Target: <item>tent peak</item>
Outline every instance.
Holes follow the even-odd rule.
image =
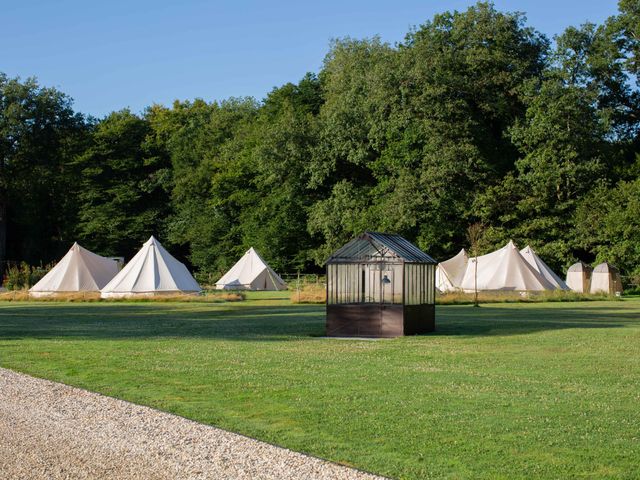
[[[151,235],[145,244],[145,245],[148,244],[155,245],[159,245],[159,241],[154,237],[156,236]]]

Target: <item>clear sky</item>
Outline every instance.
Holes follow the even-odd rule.
[[[56,87],[73,97],[77,110],[100,117],[111,111],[127,107],[138,113],[153,103],[169,104],[175,99],[203,98],[208,101],[237,96],[252,96],[261,99],[275,86],[298,81],[307,71],[319,71],[331,39],[347,36],[361,38],[377,35],[389,43],[401,41],[410,27],[422,24],[436,13],[448,10],[463,10],[476,2],[469,0],[386,0],[260,1],[238,0],[219,1],[109,0],[101,1],[81,0],[0,0],[0,70],[10,76],[36,76],[43,85]],[[528,24],[550,37],[563,31],[565,27],[590,21],[598,23],[617,12],[617,1],[611,0],[495,0],[497,9],[527,13]]]

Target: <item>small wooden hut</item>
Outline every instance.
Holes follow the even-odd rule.
[[[567,271],[566,282],[567,286],[573,291],[581,293],[589,293],[590,289],[591,278],[593,270],[589,265],[579,260],[578,262],[570,266]]]
[[[590,286],[590,293],[605,293],[609,295],[617,295],[621,294],[623,290],[621,277],[618,269],[614,266],[606,262],[604,262],[596,266],[593,270]]]
[[[336,251],[327,261],[326,336],[389,337],[426,333],[435,330],[435,274],[437,262],[410,242],[398,235],[369,232],[365,232]]]

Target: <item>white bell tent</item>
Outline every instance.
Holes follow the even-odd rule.
[[[590,293],[601,293],[603,292],[612,295],[623,292],[621,278],[617,268],[605,262],[598,265],[593,269],[590,286]]]
[[[29,290],[31,296],[36,297],[54,296],[58,294],[81,292],[99,292],[118,272],[118,266],[117,261],[100,256],[82,247],[75,242],[65,256],[38,282]]]
[[[101,291],[102,298],[122,298],[138,296],[150,296],[185,293],[193,294],[201,292],[201,288],[185,266],[175,258],[152,236],[143,246],[131,260]]]
[[[248,290],[283,290],[287,288],[286,284],[282,279],[261,257],[255,249],[250,248],[236,264],[224,275],[216,283],[216,288],[220,289],[239,290],[243,289]]]
[[[436,288],[442,293],[460,290],[460,285],[463,279],[467,266],[469,258],[466,251],[463,248],[458,254],[448,260],[439,263],[437,267],[435,276],[436,282]]]
[[[520,250],[520,252],[527,262],[557,289],[565,290],[569,289],[565,282],[557,275],[552,270],[537,254],[528,244],[524,249]]]
[[[581,261],[580,261],[570,266],[567,272],[566,283],[569,288],[573,291],[581,293],[588,293],[590,290],[590,283],[593,269],[588,265]]]
[[[533,291],[554,290],[556,287],[531,266],[518,250],[511,240],[507,245],[497,251],[478,257],[470,257],[467,266],[463,279],[460,286],[466,292],[473,292],[477,275],[477,291]]]

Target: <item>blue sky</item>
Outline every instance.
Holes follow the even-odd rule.
[[[308,71],[318,72],[332,38],[346,37],[361,38],[377,35],[391,43],[401,41],[410,27],[419,25],[440,11],[465,9],[476,1],[455,0],[441,1],[430,0],[384,1],[373,0],[282,1],[264,2],[243,0],[229,1],[106,1],[102,2],[62,0],[54,1],[0,1],[2,24],[0,31],[0,70],[10,76],[36,76],[43,85],[54,86],[74,97],[76,110],[97,116],[126,107],[139,112],[152,103],[170,104],[174,99],[204,98],[208,101],[246,95],[261,99],[275,86],[297,81]],[[599,23],[617,11],[616,0],[495,0],[495,6],[501,10],[526,12],[529,24],[550,37],[563,31],[565,27],[590,21]]]

